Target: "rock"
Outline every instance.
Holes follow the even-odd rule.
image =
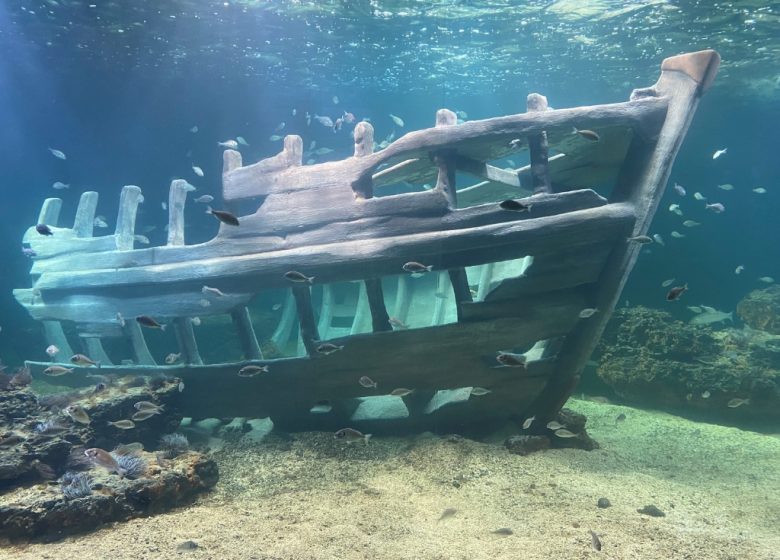
[[[607,498],[603,497],[598,499],[597,503],[597,507],[600,508],[605,509],[611,506],[611,501]]]
[[[590,437],[585,428],[587,417],[582,414],[578,413],[566,408],[562,408],[555,419],[556,420],[567,427],[565,429],[578,435],[578,436],[565,438],[555,436],[553,431],[544,427],[550,434],[551,443],[553,448],[576,448],[590,451],[599,448],[598,443]]]
[[[220,431],[222,437],[228,440],[234,440],[240,437],[243,433],[252,428],[246,426],[247,422],[247,418],[237,417],[232,419],[229,423],[223,426]]]
[[[508,438],[504,444],[510,453],[521,455],[527,455],[534,452],[544,450],[550,448],[550,440],[547,436],[539,435],[516,435]]]
[[[220,419],[216,418],[207,418],[194,422],[191,427],[202,432],[209,434],[213,433],[220,427],[222,423]]]
[[[154,456],[146,452],[142,456],[151,463],[146,476],[133,480],[122,478],[101,468],[92,469],[90,473],[94,478],[92,494],[67,500],[58,486],[42,484],[18,490],[10,495],[3,495],[0,501],[0,538],[12,541],[40,539],[55,540],[66,535],[80,533],[94,529],[103,524],[162,512],[191,501],[198,493],[215,485],[219,477],[215,461],[199,453],[190,452],[169,462],[165,468],[152,464]]]
[[[700,326],[674,320],[669,313],[638,307],[616,309],[594,354],[598,377],[625,401],[672,411],[699,419],[712,419],[720,423],[767,425],[769,420],[780,421],[780,337],[749,328],[739,329],[716,325]],[[734,398],[750,398],[750,405],[730,409],[726,404]]]
[[[738,303],[736,310],[737,314],[746,324],[755,329],[762,330],[775,335],[780,335],[780,285],[775,284],[766,288],[752,291]]]
[[[270,418],[265,418],[263,419],[252,419],[247,421],[246,425],[252,428],[247,432],[246,432],[241,440],[256,444],[262,442],[272,431],[274,426]]]
[[[651,504],[652,505],[647,505],[637,510],[637,512],[646,515],[654,517],[665,517],[665,513],[655,506]]]

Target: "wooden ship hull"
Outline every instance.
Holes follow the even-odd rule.
[[[373,152],[373,128],[366,121],[355,125],[355,156],[339,161],[303,166],[303,142],[299,136],[287,136],[280,154],[244,167],[239,151],[224,151],[223,194],[225,206],[239,216],[240,227],[222,224],[215,238],[203,244],[185,245],[183,209],[192,186],[175,179],[170,186],[168,244],[136,249],[135,218],[142,191],[133,185],[123,188],[115,234],[93,237],[93,222],[99,193],[83,192],[72,227],[59,227],[61,199],[46,199],[38,223],[49,225],[54,235],[43,237],[30,227],[23,240],[36,253],[31,270],[32,288],[15,290],[16,299],[43,325],[48,342],[59,347],[63,357],[80,351],[101,362],[100,374],[165,373],[184,379],[183,412],[196,417],[267,417],[284,430],[333,429],[349,426],[370,430],[479,430],[507,420],[536,416],[542,426],[563,406],[610,316],[640,250],[628,237],[646,234],[665,187],[674,160],[701,96],[713,82],[720,59],[713,50],[666,58],[657,84],[633,92],[629,102],[549,111],[544,97],[531,93],[525,113],[457,124],[455,114],[443,108],[436,115],[436,127],[408,133],[379,152]],[[202,363],[192,318],[219,314],[230,315],[244,358],[224,363]],[[144,314],[173,326],[183,364],[161,365],[150,353],[141,327],[133,318]],[[287,292],[274,329],[257,335],[250,310],[253,299],[279,289]],[[125,337],[133,355],[115,364],[103,348],[107,339]],[[382,196],[390,184],[430,182],[436,186],[423,191]],[[488,163],[526,151],[531,164],[519,169],[504,169]],[[525,353],[526,367],[499,367],[498,352]],[[78,367],[56,381],[84,385],[94,368]],[[236,375],[247,364],[269,365],[268,372],[249,378]],[[411,260],[433,267],[417,279],[402,269]],[[290,282],[284,275],[293,270],[315,278],[313,285]],[[526,211],[505,210],[498,203],[511,198],[528,207]],[[477,176],[482,182],[459,189],[455,182],[463,175]],[[572,133],[573,127],[597,131],[598,142]],[[326,341],[344,348],[324,356],[317,348]],[[36,376],[52,362],[27,362]],[[388,394],[397,387],[415,390],[404,398]],[[362,375],[377,381],[376,389],[360,385]],[[270,345],[284,356],[272,358],[261,351]],[[203,286],[218,288],[224,295],[203,294]],[[591,318],[579,317],[585,308],[599,309]],[[472,395],[472,386],[491,390],[486,395]],[[67,337],[62,324],[78,334]]]

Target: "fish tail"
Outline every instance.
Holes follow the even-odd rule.
[[[207,205],[206,214],[213,214],[213,210],[211,206],[209,205]]]
[[[306,278],[306,282],[310,285],[312,285],[315,278],[315,276],[311,276]]]
[[[433,265],[427,265],[429,266],[425,266],[425,269],[429,272],[431,272],[433,268]]]
[[[579,130],[575,127],[573,127],[572,134],[578,134],[579,132]]]
[[[367,444],[368,444],[370,439],[372,436],[372,434],[364,434],[364,443]]]
[[[165,324],[161,324],[160,327],[161,330],[164,331],[166,330],[167,325]]]

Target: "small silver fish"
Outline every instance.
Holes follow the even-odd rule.
[[[362,387],[369,388],[377,388],[378,384],[368,376],[363,376],[359,378],[359,383]]]
[[[767,276],[763,276],[765,277],[760,277],[758,280],[764,283],[770,284],[775,282],[775,280],[773,277]]]
[[[729,400],[727,404],[728,408],[736,408],[743,405],[749,405],[750,403],[750,399],[748,398],[734,398],[730,400]]]
[[[701,395],[701,398],[706,399],[707,399],[711,396],[711,392],[709,390],[705,390]]]
[[[712,157],[713,160],[717,159],[723,155],[727,153],[727,148],[723,148],[725,149],[720,149],[715,151]]]
[[[678,183],[674,183],[674,189],[677,193],[678,195],[682,196],[686,196],[686,191],[683,186],[679,185]]]
[[[74,372],[73,368],[67,368],[60,366],[54,365],[46,368],[43,372],[45,375],[54,376],[58,376]]]
[[[655,242],[661,246],[665,246],[665,243],[661,235],[656,233],[652,236]]]
[[[357,430],[350,428],[344,428],[337,431],[334,435],[334,439],[339,439],[343,440],[348,443],[354,443],[358,441],[362,441],[367,444],[372,436],[372,434],[364,434]]]
[[[337,345],[330,343],[324,343],[317,346],[316,350],[319,354],[328,355],[334,353],[338,351],[343,350],[344,346],[342,345]]]
[[[101,228],[107,228],[108,224],[105,218],[101,216],[98,216],[94,218],[93,223],[94,227]]]
[[[197,166],[192,166],[193,173],[199,177],[204,177],[204,173],[201,167]]]
[[[48,149],[53,156],[57,158],[62,160],[66,160],[67,159],[66,155],[63,151],[49,147]]]
[[[315,114],[313,118],[319,123],[324,126],[329,128],[333,128],[334,124],[332,119],[330,117],[326,116],[320,116]]]
[[[701,193],[697,192],[695,192],[693,196],[697,201],[704,201],[707,199]]]
[[[200,318],[196,316],[197,317],[192,317],[191,320],[192,325],[196,326],[200,326],[202,323],[202,322]]]
[[[275,142],[283,139],[283,136],[276,134],[274,134],[269,137],[269,141]]]
[[[526,367],[526,359],[525,355],[506,352],[499,352],[496,359],[501,366],[508,367]]]
[[[65,408],[64,412],[73,420],[78,423],[87,425],[90,424],[90,418],[84,408],[79,405],[75,404],[71,404]]]
[[[662,282],[661,286],[665,288],[671,286],[674,282],[677,279],[675,278],[671,278]]]
[[[597,551],[601,551],[602,549],[602,544],[598,536],[594,531],[590,530],[589,531],[589,532],[591,536],[591,544],[593,549]]]
[[[161,412],[158,410],[142,410],[137,412],[132,415],[132,420],[138,422],[143,421]]]
[[[199,130],[198,126],[194,126],[189,129],[189,131],[194,134],[198,132]]]
[[[83,354],[74,354],[70,359],[71,363],[83,366],[99,366],[99,364]]]
[[[253,377],[262,373],[268,373],[269,369],[269,365],[259,365],[252,364],[242,367],[238,372],[238,377]]]
[[[701,224],[693,220],[686,220],[683,222],[683,226],[688,227],[695,227],[701,225]]]
[[[403,119],[395,115],[391,114],[389,116],[395,125],[399,127],[404,127],[405,125]]]
[[[752,189],[752,192],[759,194],[764,194],[768,191],[764,188],[762,187],[759,187]]]
[[[204,194],[194,199],[195,202],[208,204],[212,202],[213,202],[214,198],[213,196],[206,194]]]
[[[332,409],[332,405],[326,400],[324,401],[320,401],[313,406],[310,410],[311,413],[317,413],[322,414],[330,412]]]
[[[224,297],[225,295],[220,289],[204,285],[201,290],[203,294],[211,294],[215,295],[219,297]]]
[[[676,239],[680,239],[685,237],[685,235],[680,233],[676,231],[672,231],[670,235],[672,237]]]
[[[721,203],[712,203],[710,204],[705,204],[705,208],[711,210],[716,213],[721,213],[725,211],[725,206]]]
[[[441,521],[448,518],[453,516],[457,513],[457,509],[455,508],[448,508],[443,511],[438,520],[439,521]]]
[[[311,285],[313,284],[314,276],[308,277],[302,273],[297,271],[292,270],[285,273],[284,276],[289,281],[297,283],[305,283]]]
[[[199,301],[199,305],[204,308],[211,306],[211,302],[208,300],[204,298],[201,298]]]
[[[735,269],[734,273],[737,275],[739,275],[745,269],[744,265],[738,265]]]
[[[415,261],[409,261],[402,266],[402,269],[407,272],[419,274],[432,271],[432,265],[427,265],[427,266]]]
[[[149,245],[151,243],[150,242],[149,238],[145,236],[140,234],[137,234],[133,236],[135,241],[137,241],[137,242],[145,245]]]
[[[60,349],[55,345],[49,345],[46,349],[45,351],[47,355],[53,358],[54,357],[60,352]]]
[[[572,438],[579,437],[574,433],[566,429],[562,428],[560,429],[559,429],[554,432],[557,437],[566,438]]]
[[[237,136],[236,139],[239,145],[248,146],[251,145],[241,136]]]
[[[528,418],[523,422],[522,427],[525,431],[526,430],[532,425],[536,418],[535,415]]]
[[[398,388],[391,391],[390,395],[400,397],[404,397],[414,392],[414,390],[412,389],[402,388]]]
[[[139,401],[134,404],[134,408],[139,411],[155,411],[160,412],[164,409],[164,405],[159,405],[155,403],[148,401]]]
[[[491,393],[491,390],[485,388],[479,387],[472,387],[470,394],[474,396],[482,396]]]
[[[56,190],[59,190],[68,189],[71,185],[60,182],[62,181],[57,181],[52,184],[52,188]]]
[[[579,318],[584,319],[589,318],[598,313],[598,309],[596,308],[585,308],[579,312]]]
[[[169,365],[173,364],[178,361],[181,357],[181,353],[170,353],[164,358],[165,364]]]
[[[112,422],[110,421],[106,423],[119,429],[126,430],[135,428],[135,423],[130,420],[123,419],[118,421]]]
[[[407,329],[410,327],[409,326],[399,319],[398,319],[394,317],[390,317],[388,321],[389,324],[395,329],[401,329],[399,330]]]
[[[116,317],[118,323],[121,327],[125,327],[126,323],[124,318],[122,314],[119,312],[117,312]]]
[[[640,236],[635,236],[627,238],[627,242],[633,242],[639,244],[648,244],[653,242],[653,238],[650,237],[646,235],[638,235]]]
[[[185,388],[185,385],[183,381],[180,381],[178,384],[177,389],[178,387],[178,392],[183,392]]]
[[[234,140],[230,139],[223,142],[218,142],[218,145],[222,147],[230,149],[234,149],[234,150],[238,148],[238,142]]]
[[[732,184],[728,183],[724,184],[721,184],[717,185],[717,189],[718,188],[725,191],[730,191],[734,189],[734,187]]]
[[[565,425],[560,423],[556,421],[551,421],[547,423],[546,427],[551,430],[555,431],[560,429],[565,428]]]
[[[513,530],[511,528],[503,527],[490,532],[494,534],[502,536],[510,536],[514,534]]]
[[[573,134],[578,135],[582,137],[591,141],[595,141],[596,142],[600,140],[600,136],[595,131],[584,129],[577,129],[575,126],[573,129]]]

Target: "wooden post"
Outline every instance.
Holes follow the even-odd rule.
[[[145,365],[157,365],[149,350],[140,326],[136,320],[129,320],[125,322],[123,330],[130,341],[135,359],[136,364]]]
[[[491,287],[493,274],[495,263],[486,263],[488,264],[482,265],[476,299],[479,301],[483,301],[489,292]]]
[[[455,298],[458,321],[460,321],[462,317],[462,302],[472,302],[473,300],[468,282],[467,274],[464,268],[456,268],[448,270],[449,276]]]
[[[435,188],[443,193],[448,201],[450,208],[457,208],[456,185],[455,179],[457,166],[457,158],[455,150],[440,150],[433,154],[434,163],[438,166],[439,171]],[[436,115],[436,127],[449,126],[457,125],[457,115],[453,112],[447,109],[439,109]]]
[[[115,233],[116,237],[116,246],[118,250],[132,250],[134,246],[134,230],[138,206],[144,199],[139,187],[131,185],[126,185],[122,190],[120,197],[119,213],[118,215]]]
[[[254,360],[263,359],[262,353],[253,328],[248,308],[244,306],[231,311],[231,318],[238,333],[240,345],[245,358],[249,360]]]
[[[322,286],[322,301],[320,309],[318,324],[318,333],[326,340],[330,338],[330,332],[333,316],[334,299],[332,286],[328,284]]]
[[[372,317],[372,326],[374,332],[391,331],[393,330],[389,322],[389,317],[385,305],[381,279],[367,279],[365,282],[365,288]]]
[[[180,317],[173,320],[175,333],[183,361],[188,364],[200,365],[203,363],[199,353],[192,325],[191,318],[187,317]]]
[[[58,198],[48,198],[44,200],[40,211],[37,224],[44,224],[52,226],[57,226],[62,205],[62,199]]]
[[[548,145],[546,132],[543,132],[529,136],[530,168],[531,166],[532,188],[534,194],[551,193],[552,189],[548,161]],[[547,111],[548,105],[546,97],[536,93],[530,93],[527,98],[527,112],[542,112]]]
[[[48,344],[57,346],[61,352],[56,356],[56,360],[62,362],[67,362],[74,352],[70,345],[59,321],[47,321],[46,320],[42,321],[45,338]]]
[[[92,191],[82,192],[77,209],[73,227],[74,232],[78,238],[88,238],[93,236],[94,222],[99,195],[97,192]]]
[[[451,282],[449,280],[449,275],[443,271],[435,273],[437,276],[436,280],[437,284],[435,295],[434,311],[431,322],[431,326],[441,325],[445,320],[446,306],[447,300],[449,299],[450,295]]]
[[[87,336],[81,336],[84,343],[87,356],[94,361],[99,363],[102,365],[112,365],[112,362],[106,353],[99,337]]]
[[[720,57],[715,51],[709,50],[667,58],[663,63],[661,76],[655,86],[640,91],[669,98],[666,118],[653,150],[642,144],[646,141],[636,138],[624,163],[612,200],[633,202],[636,218],[633,235],[645,235],[667,184],[672,165],[692,119],[701,96],[713,80],[718,68]],[[536,415],[537,422],[543,425],[562,407],[578,383],[580,373],[598,341],[612,313],[639,252],[637,244],[618,241],[602,271],[596,288],[589,300],[601,311],[586,321],[580,321],[566,337],[559,352],[555,371],[543,390],[524,415]]]
[[[406,274],[398,276],[395,302],[394,307],[394,317],[403,323],[406,323],[407,318],[411,301],[410,278]]]
[[[317,355],[316,348],[320,338],[315,321],[312,304],[310,288],[306,285],[294,285],[291,290],[295,299],[299,322],[300,332],[302,341],[307,353],[311,356]]]
[[[194,191],[195,187],[190,184],[185,180],[177,179],[171,182],[169,193],[168,212],[169,212],[168,235],[167,245],[172,246],[181,246],[185,244],[184,229],[184,209],[188,192]]]
[[[292,293],[288,292],[283,303],[282,311],[282,315],[273,334],[272,333],[271,340],[275,346],[281,350],[289,342],[295,320],[296,313],[294,307],[294,297]]]
[[[361,282],[359,285],[359,293],[356,305],[355,313],[350,331],[350,335],[353,335],[370,331],[369,323],[371,314],[371,311],[369,306],[367,290],[365,283]]]
[[[361,121],[356,125],[353,133],[354,139],[354,157],[358,158],[367,156],[373,154],[374,132],[373,126],[369,122]],[[353,190],[356,198],[365,199],[373,198],[373,180],[370,174],[360,181],[352,185]]]

